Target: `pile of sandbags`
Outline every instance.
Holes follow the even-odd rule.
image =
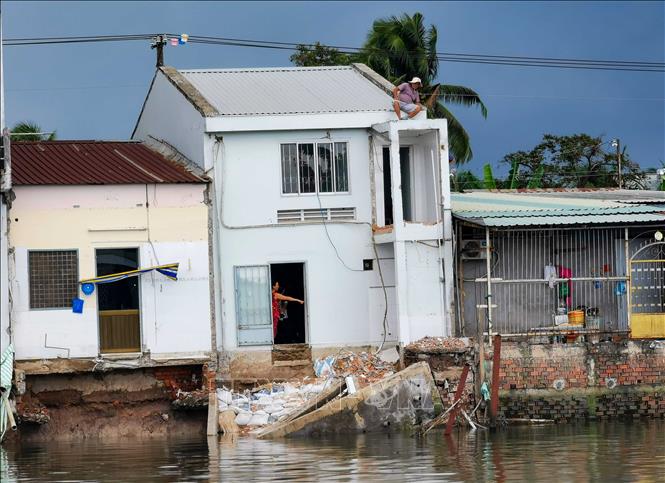
[[[324,390],[329,381],[317,381],[309,384],[289,383],[279,384],[275,383],[242,393],[236,393],[224,388],[216,390],[219,411],[233,410],[236,415],[235,422],[238,426],[264,426],[285,419],[290,413],[299,409],[310,399]]]

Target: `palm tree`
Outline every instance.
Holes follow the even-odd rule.
[[[35,123],[27,121],[23,121],[14,125],[10,132],[11,141],[43,141],[41,140],[51,141],[56,138],[55,132],[51,132],[46,138],[40,126]]]
[[[437,38],[437,28],[432,24],[427,30],[423,23],[423,14],[415,13],[412,17],[405,13],[400,17],[393,16],[375,21],[359,56],[368,66],[395,84],[403,82],[414,76],[420,77],[423,82],[423,104],[427,107],[431,117],[448,119],[449,147],[456,161],[462,163],[472,158],[472,151],[468,134],[461,124],[443,103],[448,103],[466,106],[478,106],[483,117],[487,117],[487,109],[477,93],[472,89],[461,86],[433,83],[438,73],[439,61],[436,48]]]

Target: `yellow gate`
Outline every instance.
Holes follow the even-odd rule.
[[[665,242],[655,242],[642,247],[630,258],[630,326],[632,338],[665,338]]]

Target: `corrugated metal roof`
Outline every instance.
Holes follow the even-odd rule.
[[[12,142],[12,180],[15,185],[82,185],[111,184],[198,183],[206,181],[189,172],[182,166],[173,162],[139,142],[97,141],[47,141],[23,142]]]
[[[477,192],[452,194],[452,207],[454,216],[480,225],[498,227],[592,224],[660,222],[665,222],[665,199],[662,204],[644,203],[629,203],[591,196],[584,192],[579,192],[577,196],[556,197],[547,193],[529,192],[531,193]]]
[[[334,66],[329,67],[233,69],[213,70],[179,70],[180,74],[195,87],[216,110],[223,116],[298,114],[380,111],[392,111],[391,97],[352,66]]]

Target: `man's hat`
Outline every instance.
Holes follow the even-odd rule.
[[[418,77],[414,77],[409,83],[413,84],[414,83],[418,83],[422,85],[422,82],[420,78]]]

